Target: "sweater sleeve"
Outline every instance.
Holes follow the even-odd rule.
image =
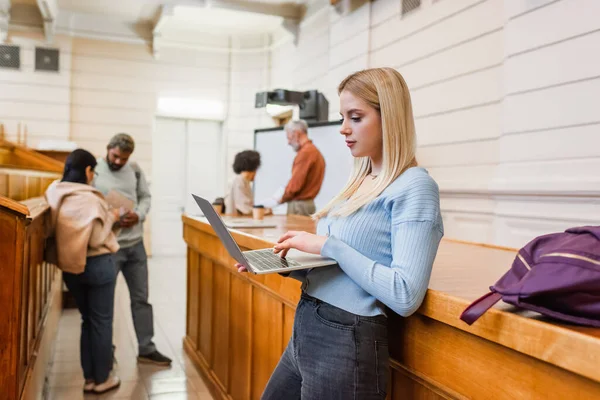
[[[145,175],[143,171],[137,167],[139,171],[139,180],[137,186],[137,205],[134,211],[138,214],[140,221],[145,221],[147,215],[150,209],[151,203],[151,194]]]
[[[378,263],[365,256],[355,249],[333,236],[329,237],[323,247],[322,252],[323,256],[335,259],[346,274],[366,291],[397,313],[406,317],[415,312],[420,306],[426,294],[436,253],[443,234],[438,224],[432,221],[407,221],[392,226],[392,262],[389,266]]]
[[[115,221],[113,215],[109,212],[106,217],[106,221],[103,223],[99,218],[95,219],[92,223],[92,228],[88,246],[91,248],[97,248],[105,244],[108,237],[111,233]]]

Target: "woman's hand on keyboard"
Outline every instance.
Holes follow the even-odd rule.
[[[282,257],[285,257],[290,249],[296,249],[308,253],[320,255],[321,254],[321,250],[327,238],[326,236],[320,236],[301,231],[290,231],[280,237],[277,243],[274,247],[274,251],[277,255],[279,252]]]

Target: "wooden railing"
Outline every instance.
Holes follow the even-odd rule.
[[[55,172],[51,172],[37,171],[28,169],[16,168],[9,168],[0,166],[0,195],[17,201],[21,201],[32,198],[38,197],[42,197],[48,186],[56,179],[60,179],[61,175]]]
[[[17,201],[21,201],[32,198],[42,196],[49,185],[53,181],[60,178],[64,167],[63,163],[42,154],[32,149],[0,139],[0,196],[4,196]]]
[[[64,167],[64,163],[40,153],[27,147],[0,139],[0,165],[7,167],[23,168],[42,171],[62,173]]]
[[[0,399],[20,399],[39,398],[43,392],[44,382],[61,311],[61,274],[57,267],[44,262],[44,252],[49,219],[49,207],[42,198],[31,199],[22,203],[0,196],[0,281],[0,344]]]

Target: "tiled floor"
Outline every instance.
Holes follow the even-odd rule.
[[[151,258],[149,262],[150,284],[150,301],[154,309],[155,342],[159,350],[174,360],[171,368],[158,367],[147,365],[138,365],[136,361],[137,345],[130,312],[129,295],[121,273],[119,276],[115,299],[114,342],[117,347],[116,356],[118,363],[115,367],[116,374],[121,378],[122,382],[119,389],[101,396],[93,395],[82,395],[83,379],[79,359],[80,315],[76,309],[65,310],[60,321],[55,353],[49,383],[51,400],[111,399],[194,400],[208,400],[212,398],[207,388],[182,348],[182,342],[185,332],[186,280],[186,266],[184,258]]]

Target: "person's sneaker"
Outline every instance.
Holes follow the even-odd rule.
[[[171,365],[172,360],[156,350],[155,351],[146,355],[139,355],[137,359],[139,363],[155,364],[156,365],[167,366]]]
[[[115,389],[119,387],[121,383],[119,377],[112,375],[110,375],[108,379],[103,383],[95,385],[93,389],[93,393],[98,394],[102,394]]]
[[[95,385],[95,382],[92,380],[86,380],[83,388],[84,393],[92,393],[94,389]]]

